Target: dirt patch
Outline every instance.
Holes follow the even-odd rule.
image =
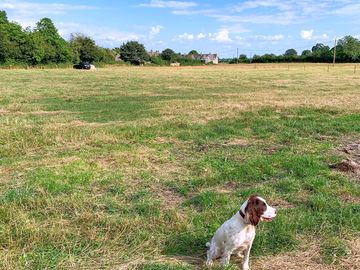
[[[222,142],[224,143],[216,143],[204,144],[198,145],[197,150],[197,151],[202,152],[206,152],[211,149],[218,148],[227,148],[242,147],[246,147],[250,146],[250,142],[248,140],[240,138],[235,138]]]
[[[0,109],[0,115],[9,114],[10,112],[11,111],[1,108]]]
[[[271,205],[276,208],[281,210],[282,209],[288,209],[295,208],[295,206],[285,200],[281,198],[276,198],[278,199],[273,200],[273,203]]]
[[[339,162],[335,164],[330,164],[329,166],[333,169],[342,172],[346,174],[357,178],[360,179],[360,140],[344,145],[340,146],[337,150],[339,152],[343,155],[345,155],[346,158]]]
[[[158,193],[162,203],[162,208],[167,210],[169,209],[173,209],[177,208],[182,204],[185,199],[181,196],[177,194],[174,191],[166,189],[159,192]]]
[[[255,259],[252,265],[252,269],[265,270],[291,269],[292,270],[311,270],[315,269],[320,270],[341,270],[345,269],[352,270],[360,270],[360,239],[359,237],[354,240],[348,243],[349,250],[348,251],[348,256],[339,259],[336,264],[328,265],[322,263],[321,258],[319,245],[318,243],[310,242],[305,246],[302,247],[300,251],[296,252],[290,252],[281,254],[274,256],[260,257],[262,258]]]
[[[154,139],[155,144],[156,143],[163,144],[176,144],[181,142],[178,139],[174,138],[158,137]]]

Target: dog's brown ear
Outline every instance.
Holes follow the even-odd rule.
[[[250,223],[255,226],[260,222],[260,216],[257,210],[258,208],[256,204],[259,203],[256,195],[252,195],[248,200],[248,203],[245,209],[245,211],[248,216]]]

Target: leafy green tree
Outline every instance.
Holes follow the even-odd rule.
[[[0,24],[4,23],[8,23],[9,22],[7,16],[7,15],[5,11],[0,11]]]
[[[198,55],[199,54],[196,50],[192,50],[187,54],[190,55]]]
[[[6,13],[2,11],[0,14],[0,63],[14,63],[18,62],[24,63],[28,63],[32,61],[32,55],[34,48],[30,35],[26,32],[22,30],[21,26],[15,23],[9,22],[7,19]]]
[[[311,50],[304,50],[301,55],[302,56],[311,56],[312,53]]]
[[[249,63],[250,61],[246,55],[244,54],[240,54],[238,61],[241,63]]]
[[[117,54],[120,54],[120,48],[119,47],[115,47],[114,49],[113,47],[113,51]]]
[[[69,44],[59,35],[57,30],[51,19],[47,18],[42,18],[37,24],[34,30],[34,39],[37,43],[37,46],[41,48],[44,52],[44,57],[42,60],[43,63],[54,63],[67,62],[71,61],[72,57],[71,50]]]
[[[132,64],[138,65],[142,64],[149,58],[144,46],[144,45],[136,41],[130,41],[128,42],[123,44],[120,48],[120,53],[121,59]]]
[[[110,64],[115,62],[116,51],[115,53],[115,51],[111,49],[98,47],[98,57],[97,61],[104,63]]]
[[[360,55],[360,41],[357,39],[351,36],[346,36],[340,40],[339,41],[339,45],[342,46],[343,53],[353,61],[359,60],[358,59]]]
[[[288,49],[284,54],[284,56],[289,57],[296,57],[298,54],[296,50],[294,49]]]
[[[331,62],[332,58],[332,53],[329,46],[325,45],[321,43],[317,43],[316,45],[312,47],[312,60],[316,62]]]
[[[317,53],[322,51],[326,51],[330,49],[329,46],[327,46],[322,43],[318,43],[312,47],[312,51],[313,53]]]
[[[73,62],[78,62],[79,60],[91,63],[95,61],[100,61],[101,56],[101,52],[100,50],[96,45],[95,41],[91,38],[82,34],[78,33],[76,34],[71,34],[70,43],[73,53]]]
[[[161,52],[161,58],[166,61],[171,61],[176,57],[176,53],[171,49],[168,48],[166,49],[165,50]]]

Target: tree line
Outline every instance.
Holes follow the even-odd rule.
[[[156,65],[168,65],[173,62],[178,62],[182,65],[204,65],[203,61],[194,59],[193,55],[198,54],[194,49],[185,55],[175,52],[169,48],[164,50],[160,53],[149,54],[146,50],[144,45],[136,41],[130,41],[117,48],[111,49],[98,46],[93,39],[80,33],[76,33],[71,35],[68,41],[62,38],[51,19],[45,17],[39,21],[33,29],[29,27],[25,29],[15,22],[10,22],[5,11],[0,11],[0,65],[33,65],[68,64],[83,61],[93,63],[115,63],[115,56],[119,54],[121,61],[135,65],[145,64]],[[227,59],[222,59],[222,62],[233,63],[252,63],[291,62],[333,62],[334,49],[336,49],[336,62],[356,62],[360,61],[360,42],[357,38],[350,36],[346,36],[340,39],[335,48],[331,48],[321,43],[316,44],[309,50],[305,50],[300,54],[294,49],[290,49],[281,55],[270,54],[258,55],[248,58],[244,53],[237,58]]]
[[[130,64],[138,65],[142,64],[161,65],[168,65],[173,62],[179,62],[183,65],[195,65],[204,64],[201,61],[192,59],[191,55],[185,56],[170,49],[166,49],[161,53],[151,55],[147,53],[144,45],[136,41],[130,41],[117,48],[111,49],[105,48],[98,46],[92,38],[80,33],[71,34],[70,39],[67,41],[61,37],[52,20],[48,18],[44,18],[39,21],[34,28],[29,28],[23,29],[20,25],[15,22],[10,22],[5,11],[0,11],[0,65],[7,66],[26,65],[30,65],[34,66],[38,65],[65,64],[77,63],[81,61],[92,63],[105,63],[110,64],[115,63],[115,59],[116,55],[120,55],[121,61]],[[191,53],[198,53],[194,51]]]
[[[332,63],[335,55],[335,61],[338,63],[360,62],[360,42],[357,38],[350,36],[346,36],[337,41],[336,47],[331,48],[328,46],[321,43],[316,44],[309,50],[303,50],[300,55],[295,49],[290,49],[286,50],[284,54],[278,55],[273,54],[255,55],[249,59],[245,54],[241,54],[238,58],[222,59],[222,62],[225,62],[233,64],[236,63],[270,63],[293,62],[303,62],[326,63]]]
[[[192,55],[198,54],[198,52],[194,50],[185,55],[176,52],[169,48],[166,49],[161,52],[156,52],[148,53],[146,50],[144,45],[136,41],[130,41],[125,43],[119,48],[114,49],[119,55],[121,60],[128,63],[135,65],[140,65],[144,64],[153,65],[164,66],[176,62],[181,63],[179,64],[188,66],[193,65],[201,65],[205,63],[200,60],[193,59]]]
[[[42,65],[68,63],[75,63],[80,61],[109,63],[114,62],[115,53],[113,50],[97,46],[94,40],[82,34],[72,34],[69,41],[64,40],[60,35],[52,20],[48,18],[44,18],[39,21],[33,29],[29,28],[24,29],[18,24],[14,22],[10,22],[5,11],[0,11],[0,64],[7,65]]]

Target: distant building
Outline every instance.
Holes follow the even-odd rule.
[[[159,51],[155,51],[151,50],[152,51],[147,52],[150,57],[156,57],[160,56],[161,53]]]
[[[209,53],[210,54],[195,54],[191,55],[191,58],[195,60],[199,60],[203,61],[207,64],[209,63],[218,64],[219,62],[219,58],[217,54],[213,54]]]

